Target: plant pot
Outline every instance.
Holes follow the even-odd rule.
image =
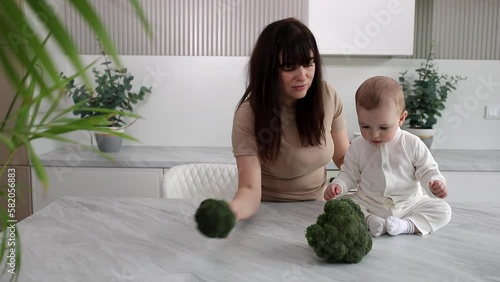
[[[433,140],[434,134],[434,129],[423,129],[409,128],[405,128],[405,130],[419,137],[424,143],[427,147],[429,149],[431,148]]]
[[[113,152],[117,152],[120,150],[122,143],[123,139],[122,137],[113,135],[109,133],[103,132],[96,132],[94,133],[97,145],[100,151],[103,152],[109,153]],[[111,129],[116,131],[122,133],[124,132],[124,128],[111,128]]]

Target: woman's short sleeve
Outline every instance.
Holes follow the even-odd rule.
[[[250,104],[247,102],[245,102],[236,110],[233,121],[232,138],[232,144],[233,154],[235,157],[240,156],[258,156],[258,151],[256,139],[254,132],[254,118],[252,110]]]
[[[343,104],[340,97],[339,96],[333,86],[327,83],[326,84],[326,90],[328,96],[330,97],[331,105],[333,105],[333,117],[331,129],[331,132],[337,132],[346,128],[346,124],[343,112]]]

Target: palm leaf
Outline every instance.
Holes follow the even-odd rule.
[[[17,74],[13,66],[9,61],[7,58],[6,54],[4,52],[4,48],[0,48],[0,62],[3,67],[4,70],[9,79],[14,86],[18,86],[18,89],[22,88],[22,84],[20,84],[18,75]],[[0,126],[0,132],[2,132],[5,127],[16,102],[16,98],[18,94],[16,94],[9,106],[8,110],[6,114],[3,118],[3,120]]]
[[[153,36],[153,32],[149,23],[145,16],[143,9],[138,0],[130,0],[133,7],[136,12],[136,14],[139,18],[145,30],[149,37],[151,37]]]
[[[41,21],[52,34],[55,40],[76,69],[83,69],[84,67],[78,55],[78,50],[74,42],[59,19],[59,18],[53,11],[46,1],[34,0],[26,0],[32,9],[45,16],[47,20]],[[44,60],[46,52],[37,53],[38,57],[45,67],[47,73],[52,76],[52,81],[59,81],[58,71],[54,67],[52,62]],[[87,85],[90,85],[90,81],[87,75],[83,75],[82,78]],[[97,25],[99,23],[93,23]]]
[[[23,13],[22,9],[16,0],[0,0],[0,37],[8,39],[8,47],[0,47],[0,66],[13,86],[17,88],[17,92],[11,101],[7,111],[0,125],[0,143],[5,144],[10,151],[9,158],[0,169],[0,177],[16,150],[22,146],[26,147],[31,164],[43,187],[48,188],[48,179],[43,165],[32,146],[32,140],[44,138],[71,143],[76,142],[62,136],[62,134],[80,130],[95,130],[105,132],[133,140],[137,140],[125,134],[112,131],[108,128],[95,128],[95,125],[100,124],[108,117],[113,115],[138,116],[111,110],[98,109],[103,115],[95,118],[75,119],[65,118],[77,105],[58,111],[58,106],[62,98],[65,81],[60,78],[56,62],[49,51],[44,48],[49,36],[64,51],[67,56],[69,63],[68,67],[76,70],[76,74],[71,78],[80,77],[86,85],[90,85],[87,73],[89,66],[85,67],[78,55],[77,47],[61,21],[50,8],[46,0],[26,0],[27,6],[36,14],[45,16],[46,20],[41,22],[47,30],[48,35],[41,41],[34,25]],[[112,43],[101,21],[87,0],[69,0],[71,4],[87,23],[90,30],[95,33],[116,64],[120,66],[119,61]],[[151,31],[138,0],[129,0],[148,32],[151,35]],[[16,280],[21,269],[21,263],[20,242],[16,242],[16,264],[14,270],[16,274],[10,277],[11,281]],[[0,251],[1,258],[6,258],[5,253],[7,249],[7,232],[2,232]],[[37,120],[42,104],[50,101],[50,105],[38,124]],[[0,209],[0,216],[4,224],[9,220],[5,209]],[[25,71],[25,75],[21,75],[18,70],[20,64]],[[100,155],[112,159],[108,154],[96,151]],[[16,231],[16,241],[21,240]],[[8,122],[15,118],[17,119],[14,123]],[[7,267],[4,263],[4,274]],[[4,198],[6,193],[0,193]]]
[[[15,146],[10,137],[11,136],[6,136],[6,135],[0,132],[0,142],[2,142],[9,150],[10,151],[15,149]]]
[[[30,142],[27,141],[25,144],[27,146],[27,150],[29,155],[31,165],[33,168],[35,172],[37,177],[40,181],[42,184],[45,191],[48,189],[48,180],[46,172],[44,167],[42,163],[37,155],[33,149]]]
[[[69,0],[70,3],[80,12],[81,16],[85,19],[87,23],[92,29],[108,54],[110,54],[113,60],[117,66],[121,67],[120,61],[116,53],[116,50],[112,41],[106,31],[104,25],[92,6],[91,6],[87,0]],[[33,0],[31,1],[37,1]]]
[[[9,37],[8,42],[13,52],[12,56],[23,65],[36,81],[41,90],[46,90],[47,86],[46,81],[41,75],[34,65],[29,63],[34,53],[54,81],[57,77],[57,71],[48,53],[32,27],[15,1],[11,0],[3,0],[2,3],[4,11],[0,21],[0,31],[4,36]],[[19,29],[15,26],[22,26],[22,34]],[[18,40],[14,42],[13,37]],[[25,36],[25,34],[29,34],[31,36]]]

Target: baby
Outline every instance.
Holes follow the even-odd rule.
[[[451,220],[451,207],[443,200],[448,192],[443,175],[439,171],[438,166],[427,147],[417,136],[400,129],[407,115],[402,87],[396,81],[388,77],[378,76],[367,80],[358,88],[355,98],[357,115],[362,136],[353,140],[346,155],[339,174],[324,192],[324,199],[329,200],[339,197],[349,197],[361,207],[372,235],[377,237],[386,233],[391,235],[408,234],[416,234],[425,235],[435,231],[446,225]],[[356,187],[357,191],[351,194],[346,193]]]

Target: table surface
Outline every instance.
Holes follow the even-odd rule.
[[[500,207],[492,203],[451,203],[453,214],[451,222],[441,230],[427,236],[409,235],[392,236],[386,235],[374,239],[372,251],[358,264],[327,264],[317,258],[304,237],[306,227],[313,223],[322,211],[324,202],[307,202],[281,203],[263,202],[257,214],[248,221],[239,222],[227,239],[208,239],[196,230],[193,216],[200,201],[171,199],[126,198],[90,198],[68,197],[55,202],[17,224],[22,246],[22,269],[18,280],[23,282],[38,281],[170,281],[371,281],[500,281],[500,227],[499,223]],[[4,273],[0,281],[6,281],[11,277]]]

